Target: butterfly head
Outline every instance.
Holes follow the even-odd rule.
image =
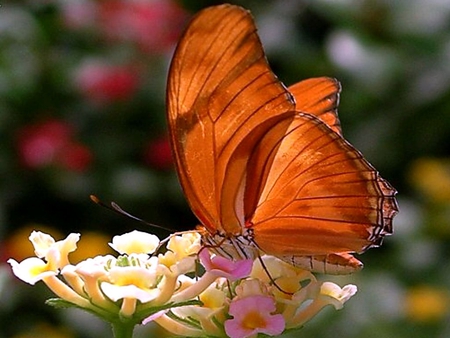
[[[241,235],[236,236],[218,232],[213,235],[202,226],[196,226],[202,238],[202,244],[211,251],[220,256],[234,260],[247,259],[256,259],[260,254],[258,249],[253,239],[253,233],[251,229],[245,229]]]

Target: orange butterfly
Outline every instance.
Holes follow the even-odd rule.
[[[192,20],[177,46],[169,72],[167,93],[168,121],[174,155],[180,181],[192,209],[203,225],[198,227],[204,242],[219,254],[237,258],[257,257],[260,251],[280,258],[296,266],[319,272],[343,274],[360,269],[363,264],[350,253],[361,253],[370,248],[380,245],[384,236],[392,233],[392,218],[398,211],[395,197],[396,191],[363,157],[361,153],[343,138],[337,113],[340,85],[335,79],[322,77],[302,81],[286,89],[272,72],[268,64],[251,15],[244,9],[231,5],[222,5],[205,9]]]

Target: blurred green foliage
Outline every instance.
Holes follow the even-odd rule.
[[[192,14],[204,7],[221,2],[207,0],[174,2],[168,0],[104,1],[24,0],[1,3],[0,15],[0,232],[2,265],[9,256],[26,256],[26,235],[16,236],[21,229],[49,227],[61,233],[95,231],[109,236],[135,229],[154,230],[98,207],[89,201],[89,194],[95,194],[105,201],[115,201],[128,211],[150,222],[181,230],[193,228],[196,222],[184,199],[171,163],[167,146],[164,106],[167,69],[178,36]],[[343,87],[339,112],[344,134],[399,191],[400,213],[394,221],[395,233],[380,249],[369,251],[362,258],[367,267],[357,275],[335,278],[339,284],[355,283],[360,291],[340,312],[326,311],[297,334],[307,337],[449,337],[450,233],[450,6],[446,0],[405,0],[397,1],[367,0],[265,1],[243,0],[231,2],[252,10],[273,71],[288,85],[305,78],[324,75],[339,78]],[[37,337],[37,332],[53,337],[95,337],[109,335],[109,329],[78,313],[54,311],[42,303],[51,295],[44,288],[24,286],[11,276],[8,268],[2,268],[0,278],[0,337]],[[142,337],[151,334],[144,327]],[[168,234],[155,229],[162,237]]]

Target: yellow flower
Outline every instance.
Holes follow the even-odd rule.
[[[414,162],[410,171],[410,180],[413,185],[427,196],[439,202],[450,202],[450,160],[446,159],[420,158]]]
[[[71,253],[70,257],[72,264],[78,263],[86,259],[99,255],[106,255],[114,253],[112,249],[108,244],[110,237],[102,233],[90,231],[83,233],[83,237],[82,237],[77,246],[77,250]]]
[[[405,310],[406,316],[412,320],[417,322],[421,322],[425,323],[430,322],[435,322],[443,319],[448,315],[450,308],[449,302],[450,300],[450,296],[449,291],[428,286],[418,286],[407,291],[406,295]]]

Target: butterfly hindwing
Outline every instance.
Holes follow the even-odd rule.
[[[250,186],[259,182],[264,182],[253,214],[247,214],[254,233],[256,243],[260,249],[267,253],[279,256],[308,256],[347,252],[362,252],[372,246],[379,245],[384,235],[391,233],[391,220],[397,209],[394,197],[395,191],[362,156],[359,152],[338,134],[316,117],[308,114],[300,113],[295,119],[284,122],[290,124],[287,133],[280,137],[278,132],[268,134],[262,139],[252,157],[252,164],[256,182],[250,182]]]
[[[338,116],[337,109],[339,102],[339,97],[341,90],[341,85],[335,78],[320,77],[318,78],[312,78],[301,81],[293,85],[289,86],[288,90],[294,97],[296,101],[296,111],[303,112],[316,116],[330,127],[334,131],[339,134],[342,135],[341,125]]]

